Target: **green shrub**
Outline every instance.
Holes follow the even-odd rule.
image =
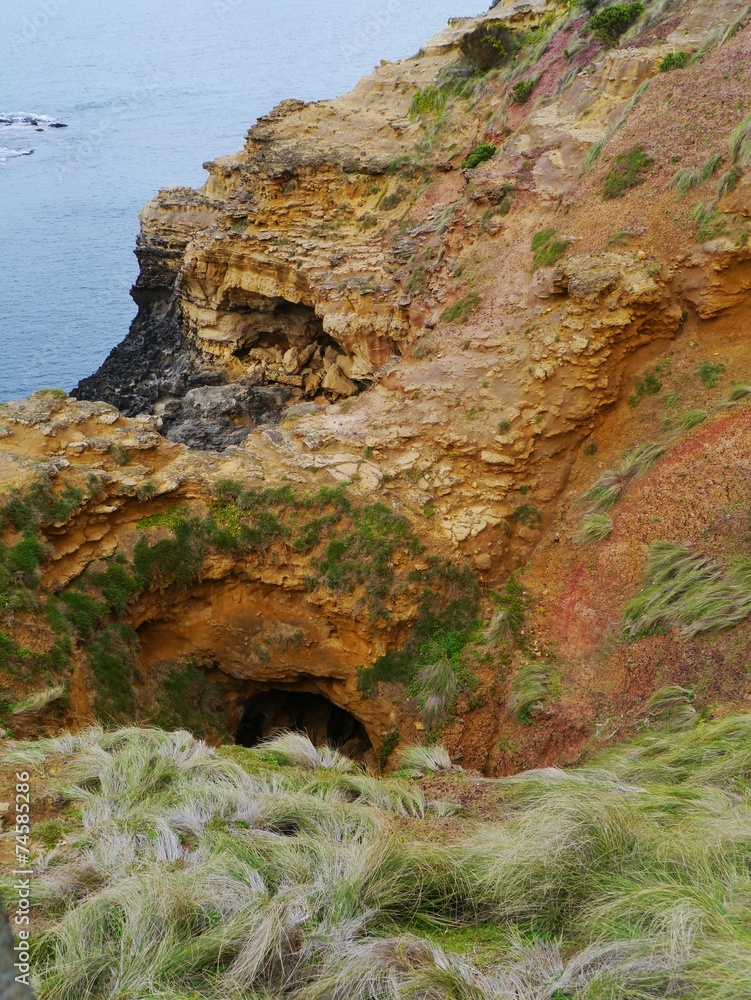
[[[514,101],[519,104],[523,104],[527,103],[537,83],[536,77],[524,80],[520,80],[515,83],[512,89],[512,97]]]
[[[520,47],[519,41],[505,23],[500,21],[485,22],[463,36],[460,42],[460,50],[465,60],[473,70],[483,73],[501,65]]]
[[[615,156],[604,182],[603,191],[603,197],[609,199],[621,197],[625,191],[643,183],[645,171],[653,165],[654,161],[646,152],[642,146],[637,144],[628,151]]]
[[[69,619],[79,637],[83,639],[88,639],[96,629],[102,625],[107,613],[107,607],[97,601],[89,595],[77,590],[70,590],[59,595],[60,602],[64,605]]]
[[[443,321],[449,323],[458,322],[462,324],[466,323],[469,319],[472,313],[476,312],[480,307],[481,299],[478,293],[472,291],[463,297],[444,309],[441,317]]]
[[[661,392],[663,385],[660,375],[663,369],[660,365],[647,369],[641,375],[636,378],[635,383],[634,392],[627,400],[630,407],[635,408],[639,404],[644,397],[657,395]]]
[[[605,44],[609,46],[615,45],[623,33],[637,21],[644,11],[644,4],[640,2],[629,2],[625,3],[613,3],[591,16],[588,23],[590,28],[596,37]]]
[[[474,147],[468,156],[463,162],[461,166],[462,170],[466,170],[475,168],[481,163],[491,158],[496,153],[496,147],[486,142],[482,142]]]
[[[689,54],[683,50],[679,50],[665,55],[660,64],[660,72],[665,73],[673,70],[682,69],[689,63]]]
[[[46,553],[46,548],[33,531],[27,529],[24,533],[22,540],[8,550],[5,559],[6,564],[10,572],[21,574],[28,583],[33,584],[36,580],[36,572]]]
[[[717,385],[719,378],[726,370],[725,365],[721,363],[714,363],[707,359],[698,364],[694,369],[694,373],[702,382],[707,389],[714,389]]]
[[[112,623],[91,641],[87,649],[88,658],[94,678],[95,695],[94,702],[97,717],[106,722],[131,721],[135,711],[135,700],[133,690],[133,669],[138,649],[138,636],[131,628],[119,623]]]
[[[203,669],[193,659],[171,668],[159,682],[156,697],[157,710],[154,716],[154,723],[166,729],[186,729],[199,739],[210,737],[226,738],[227,692],[222,682],[209,679]]]
[[[547,227],[534,235],[531,242],[531,247],[533,254],[533,270],[546,266],[551,266],[563,255],[570,245],[570,241],[558,239],[555,227]]]

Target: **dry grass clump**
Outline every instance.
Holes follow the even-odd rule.
[[[645,474],[664,451],[664,446],[656,443],[645,443],[624,456],[618,468],[604,472],[583,494],[580,501],[586,508],[586,515],[601,514],[619,500],[627,483]]]
[[[35,692],[12,707],[12,715],[32,715],[39,714],[51,704],[61,700],[65,697],[67,689],[65,684],[47,686],[39,691]]]
[[[529,723],[535,713],[541,710],[548,695],[548,672],[546,667],[541,663],[530,662],[519,667],[513,675],[511,687],[511,696],[508,703],[508,711],[517,716],[518,720],[524,723]]]
[[[594,759],[586,769],[533,771],[499,782],[508,815],[461,840],[435,841],[435,819],[424,828],[419,810],[392,824],[408,798],[420,798],[417,785],[318,766],[270,763],[270,752],[232,748],[216,751],[184,732],[98,729],[35,743],[6,743],[4,765],[34,769],[33,782],[69,803],[58,819],[64,831],[50,851],[34,845],[35,990],[39,1000],[315,1000],[594,1000],[600,998],[727,1000],[748,996],[751,980],[747,929],[751,922],[748,870],[751,859],[751,714],[668,733],[651,731]],[[368,800],[353,790],[372,781]],[[436,748],[418,748],[425,764],[429,750],[446,762]]]
[[[624,629],[627,635],[636,638],[653,632],[677,627],[683,636],[692,637],[702,632],[732,627],[751,614],[751,560],[741,559],[727,571],[706,557],[692,552],[683,546],[664,541],[652,543],[650,558],[645,574],[645,589],[627,604],[624,615]]]
[[[422,773],[428,771],[434,772],[445,770],[450,770],[454,768],[448,751],[443,747],[437,744],[427,746],[417,745],[407,746],[400,751],[398,759],[400,768]]]
[[[603,541],[612,533],[613,527],[613,521],[607,514],[597,513],[589,513],[584,516],[580,527],[572,537],[575,543],[585,545]]]

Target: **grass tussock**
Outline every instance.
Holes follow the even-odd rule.
[[[455,767],[447,750],[438,744],[428,745],[430,746],[413,745],[403,748],[399,754],[398,762],[400,770],[406,770],[420,773],[450,770]]]
[[[751,813],[751,714],[668,732],[651,728],[636,740],[601,754],[580,770],[534,770],[499,782],[506,816],[450,841],[435,840],[434,818],[425,827],[419,786],[413,782],[270,761],[266,751],[212,748],[182,732],[97,729],[33,743],[6,743],[4,766],[27,769],[67,806],[34,840],[35,989],[39,1000],[190,1000],[314,1000],[593,1000],[597,998],[739,1000],[749,994],[751,901],[748,889]],[[474,780],[445,772],[442,782]]]
[[[751,560],[743,559],[727,570],[703,556],[671,542],[657,541],[652,544],[650,557],[646,571],[644,590],[627,604],[624,616],[624,630],[629,637],[636,638],[655,632],[677,628],[682,635],[690,638],[700,633],[732,627],[751,614]]]
[[[541,711],[548,696],[548,671],[545,665],[538,663],[530,662],[519,667],[513,675],[511,687],[511,696],[508,703],[508,713],[515,715],[520,722],[527,724],[531,722],[535,714]]]
[[[12,714],[16,716],[23,715],[35,715],[41,713],[50,705],[60,701],[66,697],[67,689],[66,684],[56,684],[35,692],[13,706]]]
[[[604,472],[583,494],[580,501],[586,508],[586,516],[602,514],[621,498],[624,489],[629,482],[647,473],[664,450],[664,446],[654,443],[645,443],[623,457],[619,466],[615,469]]]
[[[605,513],[590,513],[585,515],[579,528],[572,537],[576,544],[586,545],[604,541],[613,531],[613,520]]]

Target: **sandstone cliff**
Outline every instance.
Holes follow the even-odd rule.
[[[166,189],[142,211],[135,321],[129,336],[69,402],[48,394],[1,408],[3,480],[28,486],[41,473],[82,493],[67,517],[37,524],[50,548],[39,565],[45,595],[80,590],[102,606],[98,580],[118,558],[136,580],[135,550],[142,534],[155,551],[181,525],[203,518],[201,560],[189,578],[145,576],[121,606],[108,602],[88,636],[115,620],[135,633],[130,708],[148,718],[180,663],[218,687],[224,728],[235,734],[249,698],[271,690],[321,695],[359,721],[375,748],[437,724],[430,708],[442,662],[453,678],[440,721],[446,741],[474,765],[496,772],[571,755],[600,727],[617,730],[643,720],[649,695],[666,684],[701,690],[705,707],[737,702],[745,696],[744,623],[712,640],[683,641],[678,632],[619,646],[624,606],[640,587],[651,540],[696,545],[726,566],[740,543],[748,444],[748,412],[741,389],[748,376],[747,320],[751,288],[748,59],[751,43],[746,11],[725,0],[653,0],[614,46],[597,39],[585,8],[535,0],[453,22],[411,59],[379,67],[346,97],[309,104],[288,100],[252,127],[243,151],[205,165],[210,177],[201,190]],[[637,483],[626,482],[610,536],[594,554],[573,541],[583,513],[576,500],[606,467],[647,441],[662,455]],[[49,669],[73,678],[67,719],[78,722],[96,711],[86,630],[72,623],[70,658]],[[495,610],[493,590],[526,621],[501,635],[481,637],[475,623]],[[9,628],[16,650],[32,647],[40,605],[13,610]],[[513,709],[514,685],[537,662],[543,690],[521,715]],[[490,68],[478,65],[477,44],[495,30],[509,54]],[[241,531],[260,532],[268,514],[282,527],[250,544]],[[725,546],[704,546],[704,532],[720,532]],[[52,632],[38,635],[39,656],[52,648]]]

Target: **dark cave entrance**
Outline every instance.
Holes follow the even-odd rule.
[[[306,733],[315,746],[327,744],[360,761],[373,746],[363,725],[351,714],[333,703],[321,694],[274,689],[253,695],[246,703],[235,738],[237,744],[251,747],[281,731],[292,730]]]

